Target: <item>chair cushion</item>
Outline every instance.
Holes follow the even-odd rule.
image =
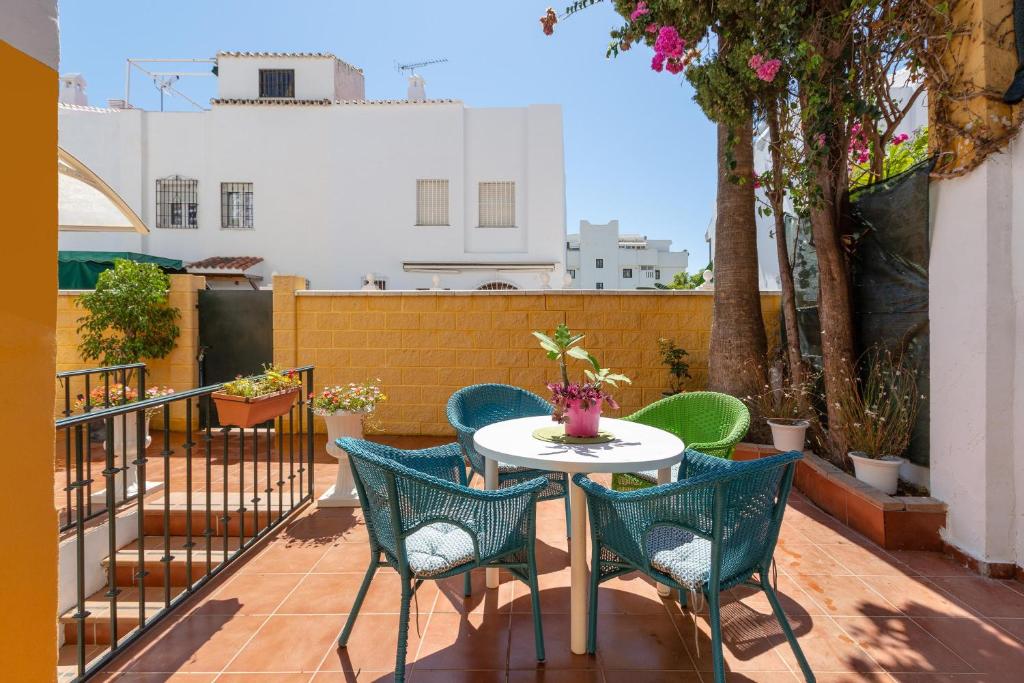
[[[699,588],[709,579],[711,560],[711,542],[679,527],[670,525],[655,525],[648,533],[645,541],[647,553],[653,568],[672,577],[677,583],[691,590]]]
[[[429,577],[438,575],[474,559],[474,546],[472,536],[457,525],[439,522],[423,526],[405,539],[407,559],[411,570],[418,577]]]

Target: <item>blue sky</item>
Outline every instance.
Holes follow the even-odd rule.
[[[549,0],[516,0],[508,2],[293,1],[179,0],[171,3],[134,0],[60,0],[61,72],[81,72],[87,80],[91,104],[123,96],[126,57],[209,57],[219,50],[326,51],[364,69],[368,98],[405,97],[405,78],[395,71],[395,62],[413,62],[442,57],[450,61],[423,69],[429,97],[461,98],[468,106],[501,106],[556,102],[563,105],[567,186],[567,228],[574,233],[581,218],[600,223],[618,217],[622,231],[674,240],[674,248],[691,251],[691,271],[705,265],[707,249],[703,236],[712,212],[715,193],[715,130],[699,110],[683,77],[649,70],[650,50],[640,46],[614,60],[604,58],[609,30],[619,22],[608,4],[597,5],[559,24],[551,38],[543,35],[537,22]],[[150,108],[159,106],[155,88],[133,76],[133,104]],[[216,87],[212,79],[192,79],[180,88],[205,104]]]

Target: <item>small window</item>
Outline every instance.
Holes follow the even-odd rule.
[[[596,282],[595,284],[595,288],[599,290],[603,290],[604,288],[604,283],[602,282]]]
[[[655,278],[656,280],[660,280],[661,278],[660,269],[656,269],[655,272]]]
[[[156,228],[198,229],[198,181],[177,176],[156,180],[156,211],[157,215]]]
[[[574,269],[568,269],[567,271],[570,277],[570,278],[575,279],[576,277],[576,270]]]
[[[494,290],[505,291],[517,290],[518,288],[510,283],[499,281],[492,281],[477,287],[477,290],[485,290],[490,291]]]
[[[373,283],[376,288],[381,291],[386,290],[386,280],[380,279],[374,279]],[[364,276],[361,280],[362,286],[366,286],[368,283],[368,281]]]
[[[417,179],[416,184],[416,225],[425,226],[449,226],[449,179]]]
[[[294,98],[294,69],[259,69],[259,98]]]
[[[656,272],[654,266],[648,265],[641,265],[641,276],[646,279],[656,279]]]
[[[479,182],[479,227],[515,227],[515,181]]]
[[[221,183],[221,227],[225,229],[253,229],[253,183]]]
[[[601,269],[603,269],[604,265],[604,259],[600,258],[596,258],[596,268]]]
[[[623,268],[622,271],[622,277],[627,279],[631,279],[633,277],[633,273],[632,268]]]

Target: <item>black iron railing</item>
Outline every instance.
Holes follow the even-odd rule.
[[[313,388],[313,366],[296,368],[304,383],[288,412],[258,427],[243,428],[196,424],[195,417],[214,415],[211,395],[223,386],[219,384],[116,405],[83,405],[82,413],[71,413],[70,389],[64,390],[69,414],[56,420],[58,439],[64,437],[67,512],[62,521],[62,545],[71,542],[75,556],[75,605],[61,616],[64,642],[76,644],[76,680],[84,680],[313,497],[313,413],[309,398]],[[89,384],[125,379],[134,370],[138,396],[145,396],[144,370],[137,365],[62,374],[67,387],[74,376]],[[86,567],[96,556],[95,537],[104,545],[106,575],[97,586],[97,567]],[[162,418],[154,443],[147,444],[148,416]],[[138,610],[119,604],[119,594],[131,588]],[[85,533],[104,524],[108,527],[98,536]],[[98,427],[102,447],[89,434]],[[125,547],[125,536],[138,536]],[[90,608],[103,613],[101,623]],[[97,655],[95,645],[106,646]]]

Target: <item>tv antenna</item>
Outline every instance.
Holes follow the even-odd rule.
[[[206,108],[174,86],[184,77],[212,77],[216,72],[187,67],[169,67],[165,65],[193,65],[216,64],[216,60],[211,58],[188,58],[184,59],[174,58],[127,58],[125,70],[125,105],[131,109],[131,79],[133,70],[137,70],[150,79],[160,95],[160,110],[164,111],[164,99],[166,94],[184,100],[197,110],[205,110]],[[165,70],[169,68],[174,68],[174,70]]]
[[[401,64],[396,63],[395,65],[397,70],[402,73],[410,75],[416,75],[416,70],[430,65],[449,62],[447,58],[440,58],[438,59],[427,60],[415,63]]]

